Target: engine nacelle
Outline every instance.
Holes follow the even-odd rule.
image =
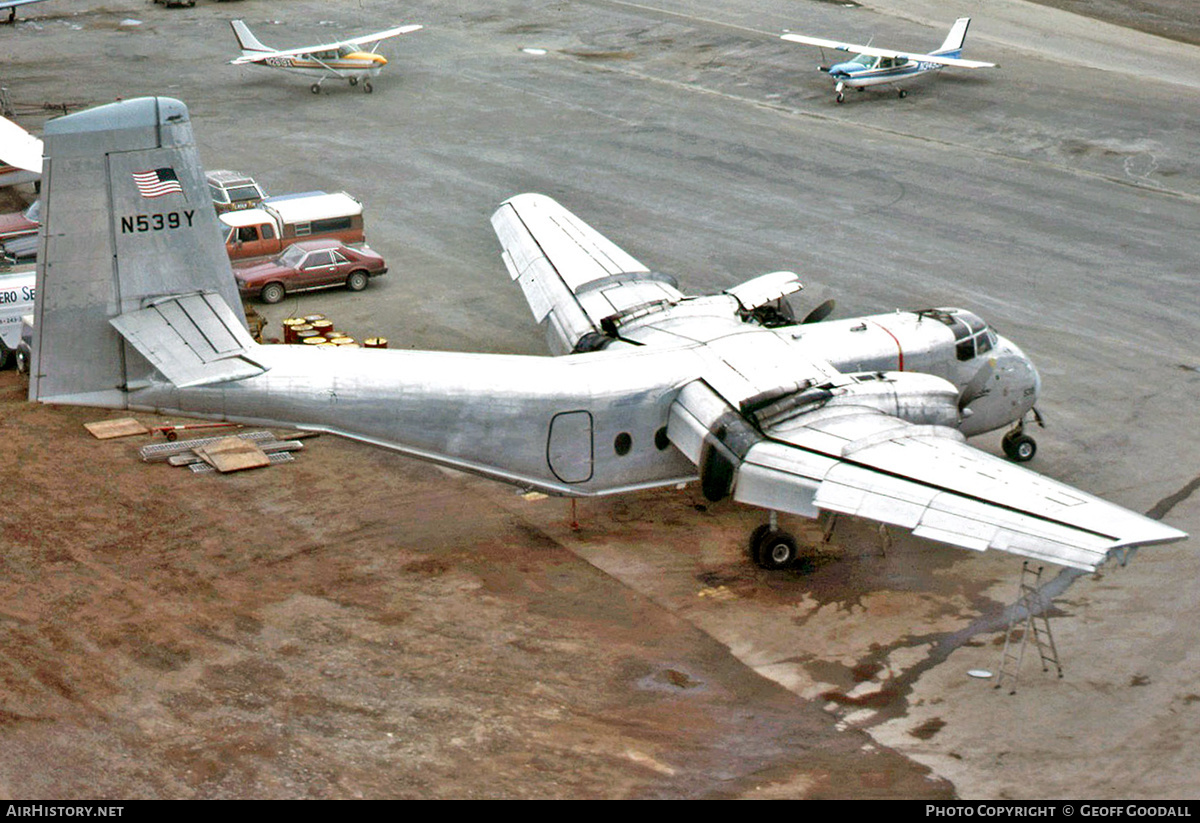
[[[917,425],[937,425],[957,428],[962,418],[959,408],[959,390],[948,380],[929,374],[905,372],[875,372],[849,375],[854,382],[835,387],[827,406],[865,406]]]

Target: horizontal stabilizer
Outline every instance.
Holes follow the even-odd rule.
[[[182,388],[245,378],[263,373],[266,369],[247,357],[256,344],[231,310],[218,295],[211,293],[196,293],[155,300],[146,308],[121,315],[109,321],[128,342],[177,387]]]

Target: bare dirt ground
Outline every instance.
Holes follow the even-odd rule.
[[[726,529],[731,547],[742,532],[738,518],[707,518],[684,492],[662,492],[592,506],[580,533],[570,532],[564,500],[526,501],[510,489],[329,437],[314,440],[295,464],[215,478],[139,461],[135,449],[148,438],[95,441],[81,423],[110,416],[96,410],[28,405],[23,377],[0,372],[0,465],[19,467],[0,526],[0,796],[7,798],[117,798],[772,797],[949,797],[951,786],[744,666],[724,646],[566,550],[554,535],[602,543],[607,529],[671,525],[675,541],[694,541],[694,527]]]

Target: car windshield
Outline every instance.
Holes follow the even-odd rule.
[[[277,259],[278,264],[288,267],[297,268],[303,260],[305,256],[305,251],[297,246],[292,245],[288,247]]]
[[[228,196],[231,202],[239,202],[261,198],[261,194],[257,187],[253,185],[232,187],[228,189]]]
[[[25,218],[33,222],[40,222],[40,199],[33,202],[24,213]]]

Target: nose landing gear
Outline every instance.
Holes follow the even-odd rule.
[[[1037,450],[1036,441],[1029,435],[1025,433],[1025,420],[1023,416],[1013,429],[1004,435],[1001,445],[1006,456],[1012,461],[1021,463],[1030,461],[1035,455]],[[1043,419],[1036,409],[1032,409],[1034,417],[1039,427],[1044,427]]]

